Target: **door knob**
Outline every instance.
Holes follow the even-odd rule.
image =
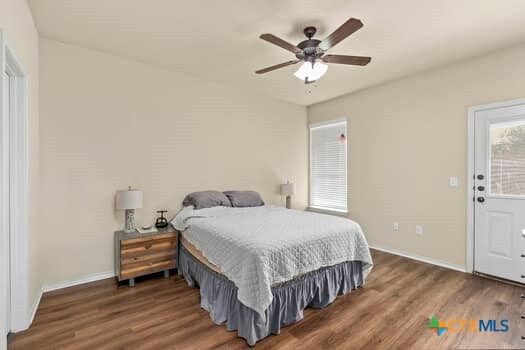
[[[478,176],[477,174],[477,179],[479,180],[483,180],[484,179],[484,175],[483,174],[479,174]]]
[[[477,200],[479,203],[483,203],[485,200],[485,198],[483,197],[477,197]]]

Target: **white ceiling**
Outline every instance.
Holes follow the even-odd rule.
[[[262,92],[280,99],[303,105],[309,105],[373,85],[451,62],[479,55],[519,43],[525,39],[525,1],[519,0],[300,0],[29,0],[39,32],[42,36],[176,70],[233,86]],[[298,67],[288,67],[262,75],[253,74],[255,70],[293,59],[293,54],[259,39],[261,33],[271,33],[295,44],[304,39],[302,29],[307,25],[318,26],[317,38],[322,39],[350,17],[362,19],[364,27],[334,48],[328,53],[372,56],[372,62],[366,67],[330,65],[327,73],[318,83],[306,86],[292,75]]]

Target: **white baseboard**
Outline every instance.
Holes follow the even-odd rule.
[[[96,281],[108,278],[115,277],[115,272],[113,271],[104,272],[95,274],[87,275],[77,279],[72,280],[68,280],[56,283],[49,284],[45,284],[42,288],[43,292],[47,292],[65,288],[74,286],[82,284]]]
[[[15,333],[27,330],[31,325],[34,319],[37,310],[41,300],[43,292],[40,288],[31,307],[30,312],[25,318],[22,325],[21,323],[18,328],[14,328],[11,330],[14,334]]]
[[[41,287],[37,295],[32,306],[31,313],[30,317],[29,322],[26,329],[29,328],[33,321],[35,316],[43,294],[43,290]]]
[[[385,248],[378,246],[374,245],[370,245],[370,248],[380,251],[396,255],[426,263],[438,266],[457,271],[463,272],[467,272],[464,266],[457,265],[444,262],[434,259],[413,254],[407,253],[394,249],[389,248]]]

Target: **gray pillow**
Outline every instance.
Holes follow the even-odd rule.
[[[218,191],[201,191],[191,193],[186,196],[183,201],[183,206],[188,206],[192,205],[196,209],[200,209],[213,207],[218,206],[224,206],[231,207],[232,205],[229,200],[227,196],[223,193]]]
[[[264,202],[258,192],[252,191],[225,191],[224,193],[229,199],[233,207],[250,207],[263,206]]]

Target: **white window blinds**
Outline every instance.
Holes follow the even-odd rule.
[[[310,125],[310,208],[329,210],[341,212],[347,212],[347,168],[346,121],[340,121],[319,125]]]

